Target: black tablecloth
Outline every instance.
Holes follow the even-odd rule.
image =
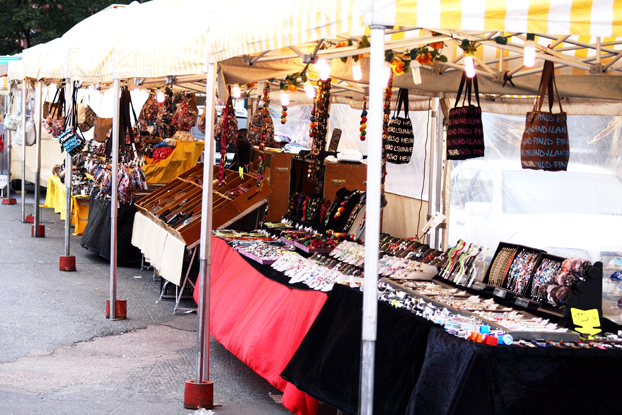
[[[496,347],[469,342],[446,333],[441,327],[434,327],[430,333],[423,367],[406,413],[410,415],[429,414],[472,414],[476,415],[501,414],[507,415],[544,414],[622,414],[622,397],[618,380],[622,370],[622,350],[578,349],[550,347]]]
[[[446,333],[442,328],[407,311],[394,308],[385,303],[378,303],[378,338],[376,346],[374,414],[443,415],[456,414],[498,415],[559,414],[622,414],[622,398],[617,381],[622,372],[622,349],[581,349],[546,347],[490,346],[471,342]],[[362,312],[362,292],[336,285],[318,316],[281,376],[302,391],[350,414],[356,414],[358,405]]]
[[[329,294],[326,302],[292,359],[282,373],[282,377],[306,393],[349,414],[357,414],[359,388],[362,327],[362,292],[337,284]],[[428,333],[433,323],[402,310],[398,310],[384,303],[378,303],[378,337],[376,345],[374,413],[384,415],[403,414],[423,363]]]
[[[89,214],[87,226],[85,228],[81,240],[81,246],[91,251],[97,252],[101,256],[110,260],[110,239],[111,215],[110,208],[111,204],[110,200],[101,197],[97,197],[97,190],[91,194],[89,201]],[[133,265],[140,264],[142,256],[140,250],[131,244],[134,217],[136,210],[133,204],[120,204],[117,216],[117,265]]]

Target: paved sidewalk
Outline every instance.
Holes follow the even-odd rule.
[[[64,251],[64,222],[50,209],[41,209],[42,221],[46,228],[46,238],[31,238],[31,224],[21,223],[20,195],[16,194],[18,205],[0,205],[0,415],[43,414],[49,415],[76,414],[186,415],[195,412],[183,408],[184,381],[195,376],[197,314],[173,314],[173,300],[158,301],[160,282],[153,280],[153,271],[118,267],[117,284],[118,298],[127,299],[128,319],[120,321],[110,321],[104,317],[105,303],[109,293],[109,262],[79,246],[80,237],[71,237],[71,253],[76,256],[77,272],[59,272],[59,257]],[[290,414],[270,396],[281,394],[216,342],[211,342],[211,378],[215,384],[215,415],[259,415]],[[29,195],[26,212],[33,213],[33,197]]]

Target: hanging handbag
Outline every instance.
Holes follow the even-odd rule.
[[[204,105],[204,110],[202,114],[200,115],[197,126],[198,130],[202,133],[205,134],[206,128],[206,118],[205,114],[206,108]]]
[[[173,116],[176,109],[173,100],[173,93],[171,88],[167,87],[165,90],[165,101],[159,105],[156,123],[156,131],[159,136],[163,138],[170,138],[175,134],[176,129],[173,123]]]
[[[75,126],[78,117],[77,112],[77,95],[78,89],[74,84],[74,89],[72,97],[72,103],[71,110],[65,118],[65,131],[58,136],[61,146],[61,151],[65,151],[73,156],[82,151],[86,144],[86,141],[79,130],[77,130]]]
[[[463,73],[454,107],[449,112],[446,143],[448,160],[462,160],[480,157],[484,156],[485,147],[484,142],[484,138],[477,76],[469,78]],[[474,89],[477,106],[471,105],[471,93],[473,87]],[[462,106],[458,107],[461,97],[462,99]],[[468,100],[468,106],[465,106],[465,100]],[[465,93],[463,98],[462,96],[463,88]]]
[[[105,142],[107,137],[108,132],[112,129],[113,118],[103,118],[96,116],[94,127],[94,139],[98,142]]]
[[[527,113],[525,129],[521,142],[521,163],[523,169],[528,169],[550,171],[566,171],[570,155],[569,140],[567,125],[567,114],[562,110],[561,100],[556,86],[553,62],[545,61],[539,88],[539,93],[532,112]],[[548,92],[549,112],[544,112],[540,110]],[[552,113],[555,94],[557,97],[560,113]]]
[[[223,142],[223,134],[225,135],[226,145],[234,143],[237,138],[238,130],[238,126],[237,119],[235,114],[235,110],[230,100],[228,100],[228,111],[226,133],[225,130],[225,123],[226,121],[224,115],[225,111],[223,110],[222,114],[214,128],[214,139],[218,142]]]
[[[259,146],[262,140],[261,141],[262,126],[267,122],[264,146],[269,147],[278,147],[278,145],[274,139],[274,127],[272,119],[269,113],[269,108],[263,106],[259,107],[259,105],[254,113],[247,132],[247,138],[252,145]]]
[[[43,122],[44,126],[47,132],[52,135],[53,138],[58,138],[64,131],[65,133],[66,118],[64,114],[65,108],[65,99],[64,86],[60,85],[57,89],[48,117]]]
[[[182,94],[180,97],[180,101],[176,108],[172,121],[175,127],[178,132],[183,131],[185,132],[190,131],[197,121],[198,111],[194,94]]]
[[[97,119],[97,115],[89,105],[84,105],[84,116],[82,121],[78,124],[78,128],[79,128],[81,132],[85,132],[91,129],[95,124]]]
[[[30,146],[34,145],[36,141],[36,137],[34,123],[30,118],[26,120],[25,136],[25,140],[26,146]],[[12,144],[22,146],[24,142],[24,129],[21,122],[16,132],[13,136],[14,139]]]
[[[4,120],[4,129],[11,131],[17,131],[21,124],[22,118],[20,115],[11,113],[14,105],[14,95],[11,91],[9,109],[9,113],[5,115]]]
[[[408,164],[412,156],[414,139],[414,135],[411,121],[409,117],[408,89],[400,88],[398,95],[398,102],[397,109],[389,123],[387,133],[387,137],[385,145],[385,151],[387,158],[387,162],[395,164]],[[402,109],[402,106],[404,106],[405,118],[398,117]]]
[[[140,131],[145,133],[152,134],[155,132],[155,124],[157,119],[158,113],[159,104],[157,101],[155,92],[151,92],[147,100],[140,111],[138,119],[139,123],[138,123]]]

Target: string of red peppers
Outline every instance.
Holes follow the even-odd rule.
[[[223,122],[220,155],[221,155],[219,165],[218,183],[220,187],[224,182],[224,171],[226,163],[226,156],[227,140],[229,129],[229,109],[232,104],[231,86],[228,86],[228,97],[227,102],[222,112]]]
[[[259,161],[257,177],[257,182],[256,193],[259,193],[261,191],[263,184],[263,174],[265,170],[265,153],[264,148],[266,140],[268,125],[268,117],[270,117],[269,107],[270,97],[269,99],[270,88],[270,84],[267,82],[265,82],[263,92],[263,117],[261,131],[261,140],[259,144]]]

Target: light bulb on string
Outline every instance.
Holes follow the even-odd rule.
[[[280,94],[280,100],[281,104],[283,107],[287,107],[288,106],[290,101],[289,96],[286,92],[282,91]]]
[[[361,80],[363,75],[362,72],[362,68],[359,60],[355,62],[353,60],[352,65],[352,74],[353,78],[356,82]]]
[[[315,96],[315,90],[311,83],[307,80],[304,84],[304,89],[307,96],[311,99],[313,99]]]
[[[237,99],[239,99],[241,96],[241,90],[239,85],[234,85],[231,90],[232,96],[232,98]]]
[[[421,74],[421,65],[418,61],[414,60],[413,60],[410,65],[412,72],[413,80],[414,84],[419,85],[422,83]]]
[[[165,101],[165,96],[164,92],[160,91],[158,93],[157,91],[156,98],[157,102],[162,103]]]
[[[534,40],[536,35],[532,34],[527,34],[527,39],[524,45],[523,65],[527,67],[532,67],[535,65],[536,55],[536,44]]]
[[[464,59],[464,65],[465,71],[467,78],[472,78],[476,75],[475,64],[473,57],[471,55],[467,55]]]
[[[382,77],[385,87],[388,86],[390,80],[391,72],[392,71],[391,66],[389,62],[384,61],[384,63],[382,69]]]
[[[331,69],[330,61],[327,62],[325,58],[319,58],[314,65],[315,71],[319,72],[319,76],[321,80],[326,80],[330,77],[330,73]]]

